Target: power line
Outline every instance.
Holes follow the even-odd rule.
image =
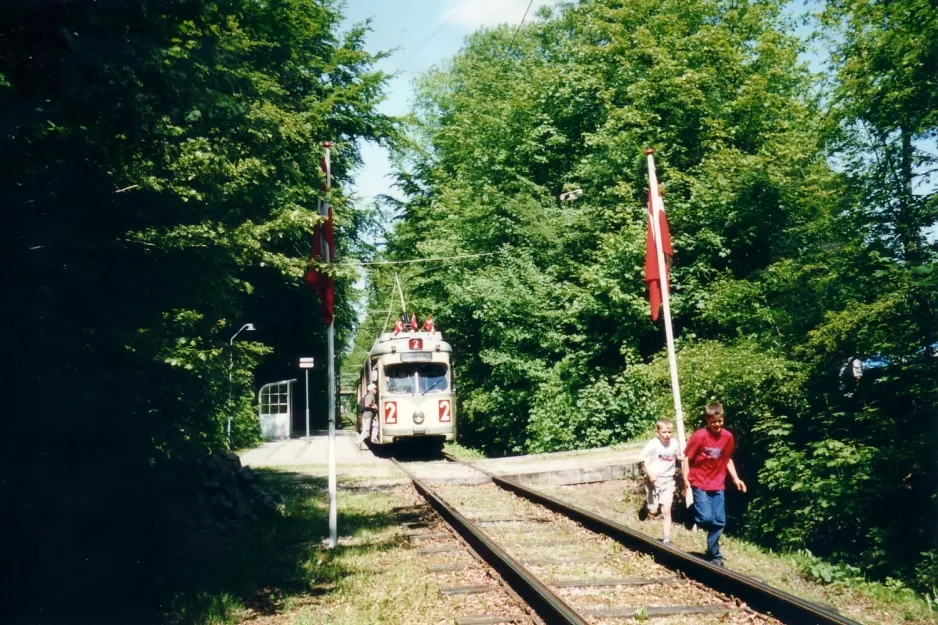
[[[454,260],[489,256],[503,253],[502,251],[494,252],[474,254],[459,255],[455,256],[413,259],[394,261],[384,261],[352,262],[340,263],[340,265],[353,266],[388,265],[399,265],[417,263]]]
[[[523,25],[527,15],[530,9],[533,4],[534,0],[530,0],[528,5],[522,18],[515,32],[503,59],[502,66],[500,73],[504,70],[506,63],[508,57],[514,45],[518,35]]]
[[[444,27],[470,4],[471,4],[473,0],[465,0],[465,2],[460,6],[414,51],[394,73],[395,75],[402,70],[442,29]]]

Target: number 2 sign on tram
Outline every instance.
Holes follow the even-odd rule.
[[[423,349],[423,339],[417,338],[410,338],[408,346],[410,350],[418,351]]]

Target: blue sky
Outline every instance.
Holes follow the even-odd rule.
[[[519,24],[529,0],[347,0],[345,28],[370,18],[372,31],[366,38],[366,48],[372,52],[394,50],[393,54],[378,65],[379,69],[395,75],[388,88],[386,101],[379,107],[382,112],[393,115],[404,115],[410,108],[412,79],[431,67],[452,56],[461,48],[464,37],[478,28],[503,23]],[[370,201],[376,194],[391,193],[390,168],[386,151],[378,146],[365,144],[362,151],[364,164],[356,177],[355,191],[363,201]],[[537,8],[544,5],[557,4],[560,0],[535,0],[526,20],[533,20]]]

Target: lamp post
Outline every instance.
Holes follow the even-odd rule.
[[[230,452],[231,446],[231,434],[233,387],[233,340],[243,331],[254,331],[256,327],[251,323],[246,323],[232,336],[229,343],[230,345],[229,354],[230,358],[229,363],[229,396],[228,407],[227,430],[227,446]]]

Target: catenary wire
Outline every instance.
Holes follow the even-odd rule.
[[[470,4],[474,1],[472,0],[467,0],[455,10],[451,14],[428,38],[424,40],[416,50],[395,70],[394,74],[396,74],[402,70],[440,31],[444,27]]]
[[[496,252],[491,252],[475,254],[457,255],[458,256],[411,259],[396,261],[364,261],[339,263],[340,265],[349,266],[393,265],[397,265],[417,263],[443,261],[490,256],[505,253],[501,251]]]
[[[516,29],[508,48],[503,58],[501,69],[499,73],[503,72],[509,55],[514,45],[518,35],[523,25],[527,15],[535,0],[530,0],[523,16],[517,28]]]

